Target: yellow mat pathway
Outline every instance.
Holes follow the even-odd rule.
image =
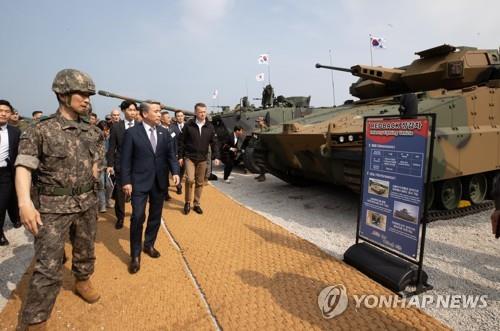
[[[73,293],[73,281],[70,270],[71,262],[67,262],[63,271],[64,276],[63,287],[57,299],[49,324],[49,330],[165,330],[169,329],[182,330],[213,330],[213,325],[196,289],[184,269],[181,257],[164,233],[159,233],[156,246],[162,255],[159,259],[154,260],[143,254],[140,273],[129,275],[127,268],[129,260],[129,229],[125,227],[119,231],[114,229],[114,222],[111,215],[101,215],[98,225],[98,236],[96,244],[96,267],[92,281],[101,293],[101,300],[94,305],[87,304]],[[18,313],[27,290],[28,274],[25,273],[19,286],[0,315],[0,330],[14,330],[18,321]],[[67,253],[72,252],[69,244],[66,248]]]
[[[95,305],[86,304],[72,293],[72,281],[68,262],[64,269],[64,286],[59,296],[49,326],[54,330],[214,330],[217,323],[223,330],[307,330],[311,329],[326,330],[404,330],[408,329],[435,330],[447,329],[444,325],[417,309],[371,309],[354,307],[353,294],[393,294],[389,291],[350,267],[328,255],[312,244],[294,235],[227,197],[209,185],[204,190],[203,203],[204,215],[193,213],[183,216],[181,196],[170,193],[175,198],[166,204],[163,214],[166,226],[160,230],[156,247],[163,254],[157,261],[143,255],[141,269],[137,275],[129,275],[127,271],[129,256],[128,228],[116,231],[111,215],[101,214],[96,248],[97,260],[94,283],[102,294],[101,300]],[[318,294],[324,287],[342,283],[347,289],[350,304],[344,313],[332,319],[324,319],[318,306]],[[26,293],[27,279],[25,275],[0,316],[0,330],[14,330],[17,324],[19,310]],[[168,232],[172,235],[180,250],[170,240]],[[191,272],[200,290],[190,277]],[[203,303],[206,298],[210,311]]]

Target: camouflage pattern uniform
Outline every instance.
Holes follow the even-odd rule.
[[[17,127],[22,131],[20,132],[24,132],[30,125],[30,123],[23,119],[20,119],[16,125],[13,125]]]
[[[93,272],[95,259],[94,248],[97,223],[97,199],[95,191],[98,175],[94,165],[104,157],[104,146],[102,133],[81,119],[75,121],[67,120],[58,111],[57,113],[29,127],[21,136],[16,166],[22,166],[31,170],[34,178],[32,200],[40,214],[43,225],[39,227],[39,231],[35,238],[35,264],[25,305],[22,314],[22,321],[27,324],[32,324],[46,321],[49,317],[62,283],[62,263],[65,241],[69,232],[73,248],[72,271],[77,280],[87,280]]]

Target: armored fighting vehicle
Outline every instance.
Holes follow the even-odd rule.
[[[268,171],[286,181],[297,184],[312,180],[346,186],[355,191],[360,191],[361,179],[363,132],[363,120],[364,116],[435,113],[437,117],[431,178],[428,195],[428,205],[434,209],[455,210],[462,199],[474,204],[481,204],[487,195],[492,179],[500,168],[500,55],[498,50],[477,49],[470,47],[455,47],[446,44],[416,53],[419,57],[409,65],[398,68],[389,68],[359,65],[348,68],[329,67],[317,64],[316,67],[348,72],[360,79],[350,87],[350,93],[360,99],[336,108],[335,112],[319,111],[297,120],[293,120],[272,128],[267,132],[259,134],[255,156],[265,163]]]
[[[309,107],[311,96],[299,96],[287,97],[281,96],[275,97],[272,85],[267,85],[263,90],[260,107],[256,107],[248,101],[248,97],[241,98],[240,103],[232,109],[228,107],[222,107],[223,112],[212,116],[212,121],[220,138],[227,134],[232,134],[234,127],[237,125],[243,128],[245,133],[245,138],[240,146],[240,150],[248,151],[250,156],[253,151],[252,144],[249,144],[254,132],[260,130],[257,122],[260,120],[264,121],[266,128],[275,125],[300,118],[312,113],[316,108]],[[258,168],[251,159],[246,158],[246,153],[241,153],[242,160],[245,164],[246,168],[253,172],[258,172]]]
[[[369,189],[377,194],[382,195],[386,193],[388,189],[387,186],[381,184],[377,182],[370,180],[369,183]]]

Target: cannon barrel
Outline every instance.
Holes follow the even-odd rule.
[[[142,100],[130,97],[120,95],[110,92],[102,90],[99,90],[98,93],[99,95],[107,97],[115,98],[123,100],[131,101],[136,103],[149,102],[156,102],[158,101],[148,100]],[[185,115],[194,116],[194,112],[184,110],[168,106],[160,102],[158,102],[162,110],[166,110],[174,112],[178,111],[182,111]]]
[[[346,68],[330,66],[322,65],[318,63],[315,68],[324,68],[339,71],[348,72],[355,76],[365,79],[371,80],[382,83],[401,84],[401,76],[406,70],[399,69],[379,67],[368,66],[364,65],[355,65],[350,68]]]
[[[317,68],[323,68],[333,70],[346,72],[353,73],[353,70],[349,68],[336,67],[332,66],[322,65],[318,63],[314,66]]]

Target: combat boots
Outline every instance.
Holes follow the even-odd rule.
[[[90,280],[86,280],[82,281],[76,280],[75,285],[75,293],[78,295],[84,300],[89,303],[94,303],[98,301],[100,297],[100,296],[97,291],[93,286]]]
[[[31,324],[27,326],[25,330],[28,331],[43,331],[48,330],[47,325],[47,321],[46,321],[39,323],[35,324]]]

